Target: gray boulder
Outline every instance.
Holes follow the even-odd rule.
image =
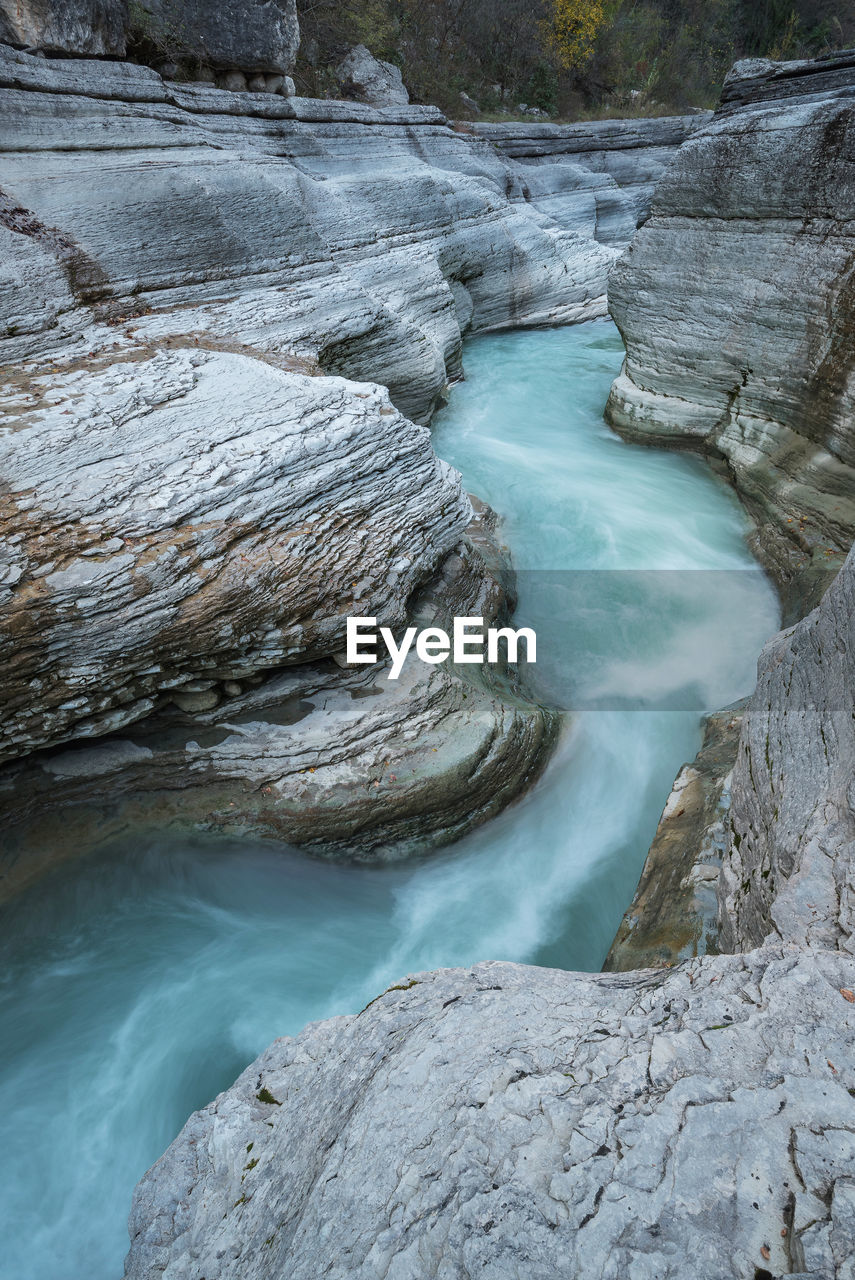
[[[293,67],[299,43],[299,29],[295,0],[218,0],[217,4],[205,0],[135,0],[132,9],[132,32],[135,37],[151,43],[172,59],[197,61],[210,68],[251,73],[288,73]]]
[[[353,47],[336,69],[336,78],[343,94],[358,100],[382,106],[406,105],[409,101],[409,95],[403,83],[400,69],[390,63],[377,60],[363,44]]]
[[[128,13],[128,0],[0,0],[0,42],[53,52],[121,57],[125,54]]]

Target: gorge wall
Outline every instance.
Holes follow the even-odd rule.
[[[627,438],[696,449],[722,462],[757,524],[756,548],[783,586],[790,621],[814,604],[855,537],[855,477],[852,452],[853,372],[851,353],[853,266],[855,56],[843,54],[812,64],[739,63],[730,74],[716,118],[687,143],[657,189],[650,216],[610,278],[610,307],[628,348],[624,374],[614,385],[607,410],[608,421]]]
[[[703,762],[677,782],[701,829],[719,825],[716,867],[720,945],[735,954],[704,955],[659,970],[591,976],[498,964],[406,976],[355,1017],[337,1018],[275,1043],[225,1093],[196,1115],[136,1190],[127,1277],[257,1275],[384,1277],[657,1277],[848,1277],[855,1252],[855,967],[853,927],[853,554],[816,609],[766,647],[754,696],[711,728]],[[852,541],[849,424],[849,115],[855,68],[843,57],[818,65],[738,67],[717,118],[687,142],[657,192],[650,217],[613,273],[614,310],[627,340],[627,365],[611,396],[611,419],[631,437],[698,449],[725,466],[758,524],[758,544],[801,613]]]
[[[147,66],[82,58],[46,59],[0,45],[3,410],[0,674],[9,693],[0,720],[0,792],[6,829],[2,890],[9,893],[53,857],[139,823],[170,821],[269,834],[352,856],[391,856],[399,841],[447,839],[499,808],[537,775],[557,722],[506,678],[488,684],[443,668],[395,685],[342,669],[345,616],[356,611],[397,627],[409,616],[506,610],[510,598],[498,549],[452,471],[437,460],[423,425],[461,368],[462,335],[507,326],[568,322],[604,314],[607,273],[645,211],[645,191],[698,118],[643,122],[628,129],[626,148],[613,125],[560,128],[534,170],[495,129],[489,138],[455,131],[435,108],[309,100],[165,79]]]

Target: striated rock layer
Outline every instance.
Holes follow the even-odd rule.
[[[855,401],[851,339],[855,244],[855,56],[845,55],[813,64],[738,63],[725,87],[723,105],[712,121],[688,140],[657,189],[650,216],[611,275],[610,308],[627,344],[626,365],[612,390],[606,416],[627,438],[696,449],[722,461],[757,524],[756,548],[783,584],[791,618],[814,603],[855,537],[855,458],[850,427]]]
[[[767,646],[734,750],[740,712],[716,717],[696,768],[684,770],[666,809],[646,875],[616,951],[659,962],[701,945],[697,927],[709,927],[717,867],[718,945],[736,954],[704,955],[642,972],[578,975],[499,964],[407,976],[356,1017],[334,1019],[274,1044],[221,1096],[195,1116],[137,1188],[131,1217],[127,1280],[325,1275],[370,1280],[484,1277],[732,1280],[797,1275],[847,1280],[855,1253],[855,964],[853,774],[855,770],[854,552],[817,609]],[[738,490],[761,523],[758,542],[799,608],[851,539],[848,439],[847,176],[851,67],[844,57],[819,68],[739,67],[717,119],[687,143],[659,190],[652,215],[615,271],[615,311],[628,339],[627,366],[611,395],[611,417],[627,434],[700,450],[726,462]],[[667,915],[673,892],[690,915],[676,947]],[[687,849],[699,841],[706,852],[696,864]],[[813,201],[799,194],[809,172]]]
[[[146,67],[81,59],[51,61],[0,47],[0,351],[4,424],[0,439],[4,555],[0,585],[0,677],[11,692],[0,718],[0,759],[118,730],[174,700],[186,714],[204,713],[260,672],[330,659],[343,648],[344,615],[356,611],[399,625],[413,598],[462,539],[470,511],[457,477],[437,461],[422,429],[451,379],[461,376],[461,339],[467,331],[576,320],[604,313],[607,271],[617,255],[616,232],[589,203],[605,179],[592,171],[542,207],[532,200],[510,161],[483,139],[454,132],[436,109],[302,100],[168,82]],[[501,730],[492,710],[483,721],[514,743],[515,711]],[[416,695],[393,700],[400,722],[416,712]],[[519,751],[519,786],[531,773],[533,753]],[[652,130],[649,145],[661,160],[661,131]],[[568,168],[563,154],[542,171]]]
[[[0,660],[4,689],[0,761],[45,744],[102,733],[145,716],[164,694],[195,692],[194,681],[238,680],[286,662],[304,661],[343,649],[347,615],[376,615],[381,626],[401,624],[409,595],[458,541],[472,514],[457,474],[435,457],[427,431],[401,417],[378,386],[288,373],[238,354],[186,349],[29,379],[2,403],[17,424],[0,446],[5,481],[13,491],[0,498],[4,532],[0,586]]]
[[[347,668],[342,653],[333,660],[301,663],[271,677],[197,681],[174,694],[174,703],[119,733],[26,757],[0,769],[0,807],[5,827],[0,863],[0,898],[8,897],[56,861],[116,838],[170,828],[277,838],[314,855],[363,862],[385,862],[447,842],[498,812],[539,774],[558,730],[558,716],[526,698],[524,683],[509,668],[426,664],[408,659],[397,682],[388,680],[388,663]],[[450,629],[453,616],[482,616],[488,624],[505,625],[516,602],[507,554],[497,543],[494,513],[476,502],[477,513],[463,537],[408,606],[408,623]]]

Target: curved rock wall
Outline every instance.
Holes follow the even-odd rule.
[[[169,690],[195,694],[260,670],[331,655],[342,647],[343,616],[354,609],[400,622],[408,598],[459,540],[469,511],[456,478],[435,462],[428,439],[374,392],[299,374],[336,374],[383,383],[398,410],[423,423],[461,366],[461,336],[468,330],[575,320],[603,313],[606,274],[618,251],[579,226],[578,205],[591,197],[577,182],[546,211],[530,202],[512,164],[483,140],[454,132],[435,109],[284,99],[167,82],[146,67],[81,60],[50,61],[0,48],[0,235],[4,240],[2,340],[8,430],[0,441],[7,546],[0,674],[13,690],[2,723],[3,756],[116,728],[144,715]]]
[[[789,614],[795,616],[817,601],[832,569],[838,568],[855,535],[855,462],[850,425],[855,402],[850,334],[853,319],[855,198],[855,58],[845,56],[811,64],[738,63],[725,89],[722,108],[709,124],[687,141],[657,190],[650,216],[611,275],[609,305],[627,344],[626,368],[613,387],[607,412],[610,422],[628,438],[697,449],[724,460],[734,484],[758,524],[757,548],[785,587]]]

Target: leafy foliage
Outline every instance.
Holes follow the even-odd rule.
[[[768,56],[778,59],[812,56],[855,43],[855,0],[298,0],[303,41],[296,77],[304,93],[335,93],[332,70],[351,44],[364,43],[378,57],[399,63],[414,101],[436,102],[453,116],[461,113],[461,91],[475,99],[485,111],[518,113],[518,103],[567,118],[600,113],[654,113],[714,105],[731,62],[743,56]]]

